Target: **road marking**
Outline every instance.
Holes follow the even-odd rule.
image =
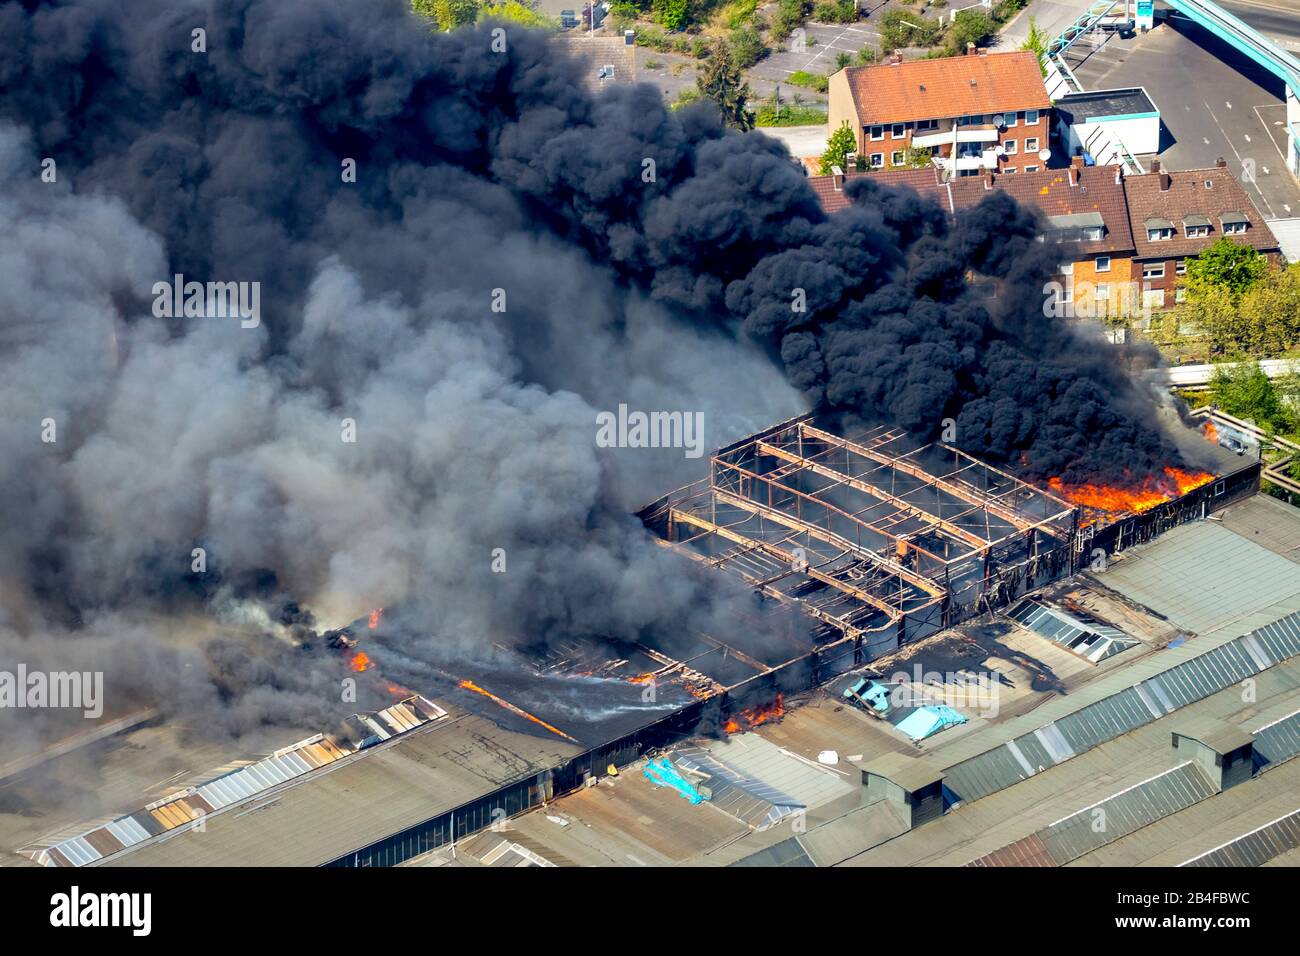
[[[1243,158],[1217,119],[1207,100],[1204,105],[1211,118],[1223,134],[1225,140],[1244,169],[1245,164]],[[1264,195],[1257,182],[1252,178],[1250,185],[1254,186],[1256,192],[1267,208],[1269,218],[1276,218],[1271,204]]]
[[[1225,101],[1228,109],[1233,109],[1232,105],[1230,101]]]
[[[1253,142],[1252,141],[1251,136],[1248,134],[1244,134],[1244,138],[1247,143]]]
[[[1265,121],[1260,111],[1263,108],[1285,108],[1285,104],[1266,104],[1263,106],[1255,106],[1254,109],[1261,125],[1265,125]],[[1285,166],[1286,160],[1286,156],[1283,152],[1272,135],[1267,136],[1275,147]],[[1280,122],[1273,125],[1282,125]],[[1267,126],[1265,126],[1266,130],[1267,133]]]

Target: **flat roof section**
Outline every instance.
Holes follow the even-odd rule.
[[[1143,87],[1091,91],[1068,94],[1057,100],[1057,109],[1063,120],[1069,123],[1139,116],[1159,113],[1157,108]]]

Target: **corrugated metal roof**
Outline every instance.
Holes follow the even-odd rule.
[[[1141,643],[1117,628],[1096,619],[1072,613],[1043,603],[1033,598],[1026,598],[1008,610],[1007,616],[1029,630],[1058,644],[1095,664]]]
[[[1300,710],[1255,730],[1254,754],[1256,767],[1261,772],[1295,757],[1300,751]]]
[[[706,786],[710,792],[709,801],[715,807],[756,829],[767,829],[789,816],[807,808],[800,801],[762,780],[744,773],[718,759],[703,747],[683,746],[672,751],[671,758],[674,764],[703,778],[700,785]]]
[[[319,734],[282,749],[262,759],[223,774],[199,786],[148,805],[143,810],[114,820],[102,827],[89,830],[49,847],[34,852],[31,857],[44,865],[85,865],[192,821],[207,814],[251,797],[341,758],[349,753]],[[402,733],[447,714],[443,709],[419,696],[380,711],[384,724],[393,728],[393,734]]]
[[[804,851],[797,839],[792,837],[773,846],[766,848],[729,865],[736,867],[814,867],[814,863]]]
[[[1215,794],[1215,787],[1195,763],[1189,761],[1172,769],[1128,788],[1039,829],[1032,834],[972,862],[972,866],[1061,866]]]
[[[1181,864],[1188,867],[1256,867],[1286,852],[1300,847],[1300,808],[1286,815]]]
[[[1263,655],[1268,667],[1300,653],[1300,611],[1173,667],[993,749],[961,761],[945,770],[945,784],[954,803],[979,799],[1176,710],[1264,670],[1256,660]],[[1278,731],[1278,747],[1286,747],[1287,733]]]

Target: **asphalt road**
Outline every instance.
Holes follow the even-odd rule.
[[[1293,50],[1300,49],[1300,0],[1227,0],[1218,0],[1219,6],[1285,47]]]
[[[1112,37],[1098,50],[1080,49],[1077,53],[1087,59],[1070,64],[1086,90],[1134,86],[1145,87],[1160,112],[1163,125],[1160,157],[1175,169],[1209,168],[1222,155],[1267,219],[1300,216],[1300,187],[1285,167],[1285,107],[1281,82],[1195,25],[1182,23],[1158,25],[1154,31],[1128,39]],[[1248,182],[1247,169],[1253,170],[1254,182]]]

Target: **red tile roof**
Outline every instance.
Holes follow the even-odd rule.
[[[1069,216],[1091,213],[1100,214],[1105,227],[1101,241],[1074,243],[1079,258],[1101,253],[1130,252],[1135,248],[1129,220],[1124,184],[1117,182],[1118,166],[1093,166],[1073,169],[1078,178],[1072,183],[1069,169],[1045,169],[1030,173],[1002,174],[994,178],[994,188],[1007,192],[1021,204],[1035,206],[1048,217]],[[984,176],[958,178],[952,183],[955,208],[962,209],[977,205],[986,193]]]
[[[1038,207],[1047,217],[1099,213],[1106,228],[1100,241],[1075,243],[1078,257],[1132,251],[1134,245],[1123,184],[1116,182],[1117,166],[1079,168],[1077,183],[1072,186],[1068,169],[1042,170],[1032,173],[1001,174],[994,177],[992,188],[1007,192],[1023,204]],[[977,205],[988,192],[985,176],[960,177],[946,184],[937,168],[884,170],[856,175],[869,175],[874,182],[890,186],[907,186],[940,205],[948,214]],[[845,208],[851,203],[843,191],[835,191],[832,177],[811,177],[810,182],[828,214]]]
[[[957,56],[860,67],[846,67],[848,83],[860,122],[865,125],[987,114],[1029,109],[1047,110],[1050,104],[1036,54],[1028,51]]]
[[[1126,182],[1128,212],[1139,258],[1163,259],[1193,255],[1225,235],[1219,217],[1226,213],[1240,213],[1248,219],[1249,225],[1245,233],[1231,238],[1262,252],[1279,250],[1278,242],[1245,190],[1225,166],[1206,169],[1155,172],[1129,177]],[[1148,239],[1146,222],[1150,219],[1161,219],[1171,222],[1176,233],[1171,240],[1152,241]],[[1211,222],[1207,238],[1187,238],[1183,220],[1190,216],[1202,216]],[[1160,190],[1162,174],[1169,176],[1170,187],[1166,190]]]
[[[868,173],[849,170],[846,179],[869,177],[874,182],[889,186],[906,186],[940,204],[948,211],[947,192],[938,169],[928,168],[880,170]],[[813,176],[808,179],[826,213],[833,213],[848,207],[852,203],[843,188],[836,190],[832,176]]]

